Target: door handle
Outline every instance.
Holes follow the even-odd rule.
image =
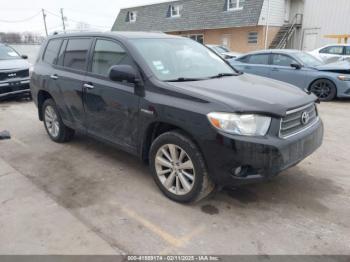
[[[56,74],[54,74],[50,76],[51,79],[56,80],[59,78]]]
[[[277,68],[272,68],[272,71],[279,71],[279,69]]]
[[[83,86],[88,89],[94,89],[94,85],[93,85],[89,83],[85,83]]]

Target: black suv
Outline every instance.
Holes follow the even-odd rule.
[[[121,32],[117,33],[91,33],[58,35],[51,37],[43,44],[31,78],[31,91],[38,108],[39,119],[43,121],[49,137],[56,142],[65,142],[71,139],[76,130],[115,145],[149,163],[155,182],[166,196],[180,202],[188,202],[200,199],[210,193],[215,186],[231,186],[263,180],[274,176],[283,170],[295,165],[313,152],[321,145],[323,137],[323,125],[315,105],[316,97],[288,84],[252,75],[239,73],[216,54],[204,46],[190,39],[163,34]]]
[[[29,74],[30,64],[26,60],[28,57],[25,55],[20,56],[14,49],[6,45],[0,43],[0,100],[10,97],[17,96],[30,96],[29,78]]]

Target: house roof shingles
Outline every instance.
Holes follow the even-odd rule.
[[[122,9],[119,14],[112,28],[112,31],[156,31],[169,32],[195,30],[226,28],[234,27],[255,26],[258,24],[259,18],[264,0],[245,0],[244,6],[242,10],[226,11],[227,0],[181,0],[144,6]],[[181,16],[177,18],[173,18],[167,17],[169,6],[173,4],[182,5]],[[137,21],[132,23],[127,22],[128,13],[132,11],[137,11]]]

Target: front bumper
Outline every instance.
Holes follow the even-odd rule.
[[[0,82],[0,98],[4,98],[6,97],[20,95],[30,93],[29,79],[22,79],[20,80],[8,82]]]
[[[255,138],[232,136],[217,134],[215,140],[206,140],[201,146],[204,154],[210,176],[216,184],[224,186],[233,186],[261,181],[272,177],[284,170],[295,165],[308,156],[321,146],[323,138],[323,124],[320,119],[318,122],[308,129],[294,136],[287,139],[283,139],[276,136],[268,136],[261,138]],[[238,167],[242,170],[239,174],[235,173]]]

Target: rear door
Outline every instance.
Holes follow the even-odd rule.
[[[301,66],[300,70],[290,66],[292,65],[290,64],[299,64],[297,61],[290,56],[285,54],[271,54],[271,72],[270,77],[274,79],[292,84],[301,88],[304,88],[306,79],[305,78],[305,71]]]
[[[132,59],[122,44],[115,40],[103,38],[97,38],[94,45],[90,56],[89,71],[85,80],[86,92],[84,100],[85,105],[88,133],[118,144],[122,146],[127,150],[134,151],[136,147],[136,142],[138,126],[139,106],[140,97],[134,93],[136,87],[132,83],[111,81],[108,76],[109,69],[114,65],[130,65],[137,69]]]
[[[245,63],[242,67],[244,72],[258,75],[266,77],[269,77],[270,73],[269,57],[270,53],[265,53],[263,54],[256,54],[250,55],[246,57]]]
[[[88,37],[71,37],[73,38],[66,39],[63,44],[58,59],[58,66],[56,71],[51,77],[56,83],[57,87],[60,92],[62,104],[65,113],[64,118],[68,121],[71,126],[77,129],[85,129],[85,114],[83,104],[83,88],[87,67],[87,63],[88,55],[93,39]]]

